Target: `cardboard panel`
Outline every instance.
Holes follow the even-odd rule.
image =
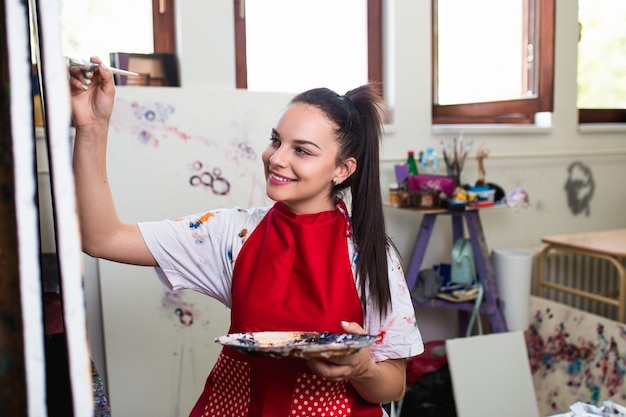
[[[509,332],[446,340],[446,346],[458,417],[539,417],[523,331]]]

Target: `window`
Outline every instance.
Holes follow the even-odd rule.
[[[382,82],[382,0],[298,0],[234,0],[235,13],[236,71],[236,87],[257,91],[278,91],[294,93],[313,87],[326,86],[340,93],[370,81]]]
[[[606,123],[617,122],[626,123],[626,61],[624,61],[624,49],[626,45],[626,3],[622,0],[578,0],[580,32],[578,46],[578,56],[577,79],[578,86],[577,101],[580,123]]]
[[[99,56],[106,64],[110,64],[109,53],[113,52],[162,53],[175,53],[174,14],[174,0],[109,0],[105,2],[97,0],[61,0],[61,21],[63,53],[74,58],[87,59],[93,55]],[[116,30],[116,28],[129,28],[133,27],[131,37],[126,30]]]
[[[532,124],[537,112],[552,112],[553,106],[554,18],[555,0],[472,0],[432,0],[433,48],[433,95],[432,116],[433,124],[512,123]]]

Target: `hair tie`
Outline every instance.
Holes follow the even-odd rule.
[[[352,128],[353,122],[354,105],[351,99],[351,98],[346,95],[338,95],[339,100],[347,105],[347,119],[344,125],[343,130],[347,132],[350,132]]]
[[[341,96],[339,96],[339,99],[344,102],[349,106],[352,107],[353,105],[353,103],[349,96],[345,95]]]

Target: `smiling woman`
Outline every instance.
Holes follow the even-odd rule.
[[[381,341],[353,352],[325,359],[283,358],[279,364],[272,358],[252,356],[223,347],[189,416],[216,415],[240,416],[309,415],[300,411],[298,391],[308,390],[321,407],[345,407],[353,417],[382,416],[381,404],[397,400],[404,393],[405,358],[421,353],[423,345],[398,255],[386,234],[380,188],[379,149],[382,136],[382,100],[375,85],[362,85],[342,95],[326,88],[310,89],[292,98],[273,129],[273,136],[262,158],[266,175],[265,192],[275,202],[268,207],[210,209],[174,220],[133,223],[119,221],[106,169],[105,159],[109,119],[113,113],[115,88],[110,71],[72,72],[72,104],[76,130],[73,165],[80,213],[81,225],[83,248],[88,255],[122,263],[151,266],[169,290],[191,289],[222,302],[230,311],[229,334],[264,331],[301,331],[379,335]],[[314,389],[320,383],[334,394],[329,398]],[[350,197],[349,206],[342,200]]]

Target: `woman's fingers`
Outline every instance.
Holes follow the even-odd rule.
[[[342,327],[345,331],[349,333],[360,334],[366,334],[366,332],[358,323],[354,322],[350,322],[342,321],[341,323]]]

